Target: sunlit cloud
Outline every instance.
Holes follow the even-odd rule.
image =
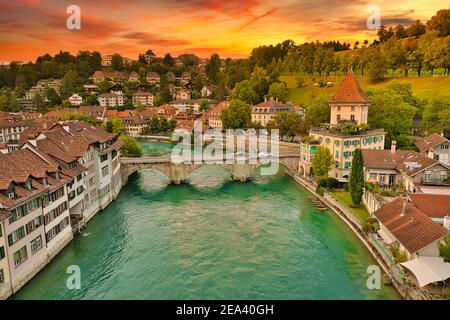
[[[115,0],[77,1],[81,9],[81,30],[69,30],[65,27],[67,2],[58,0],[17,0],[0,3],[0,61],[20,60],[26,62],[46,53],[54,54],[61,50],[65,50],[75,53],[80,50],[97,50],[104,54],[120,53],[130,58],[137,58],[138,54],[150,49],[160,56],[168,52],[174,55],[189,52],[205,57],[215,52],[225,57],[246,57],[255,46],[277,43],[288,38],[296,42],[334,40],[352,42],[376,39],[376,30],[368,30],[366,26],[367,6],[374,3],[364,0],[280,0],[274,1],[252,0],[131,0],[125,1]],[[408,24],[418,19],[425,21],[442,8],[442,0],[400,0],[396,1],[380,0],[375,3],[381,7],[382,23],[387,25]]]

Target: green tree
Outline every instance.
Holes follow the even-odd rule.
[[[286,136],[288,137],[292,137],[298,134],[301,126],[302,120],[300,115],[296,113],[292,112],[281,112],[276,114],[274,118],[266,125],[267,129],[278,129],[280,137]]]
[[[229,102],[229,107],[222,111],[221,118],[223,125],[224,129],[241,129],[245,128],[250,125],[251,119],[251,109],[250,105],[249,105],[244,102],[239,100],[234,99]]]
[[[268,93],[269,97],[277,98],[280,101],[285,102],[287,99],[288,94],[288,90],[285,83],[279,82],[275,82],[270,85]]]
[[[120,134],[120,138],[124,143],[121,149],[123,156],[128,157],[139,157],[143,154],[141,149],[134,138],[126,136],[127,135],[122,134],[121,136]]]
[[[430,132],[434,132],[447,134],[450,133],[450,102],[449,102],[442,98],[434,98],[426,104],[425,108],[423,112],[423,122],[425,126]]]
[[[235,86],[231,93],[231,97],[234,99],[237,99],[245,102],[249,104],[253,104],[257,103],[259,99],[252,86],[252,85],[249,80],[243,80],[235,85]]]
[[[170,66],[171,67],[175,65],[175,61],[174,60],[170,54],[171,53],[168,53],[164,56],[163,60],[163,64],[167,66]]]
[[[113,118],[107,121],[105,125],[105,130],[109,132],[114,133],[124,134],[125,132],[125,127],[123,122],[121,118],[115,117],[113,117]]]
[[[212,54],[206,66],[206,70],[208,78],[212,83],[216,84],[219,78],[221,63],[220,57],[217,53],[213,53],[215,54]]]
[[[399,148],[405,147],[409,145],[409,139],[406,138],[410,134],[412,127],[412,119],[417,112],[416,108],[407,102],[403,96],[394,90],[390,89],[384,89],[380,90],[368,91],[372,103],[369,108],[368,123],[371,128],[383,128],[387,133],[385,141],[385,147],[388,148],[391,144],[391,140],[396,140]]]
[[[450,263],[450,237],[447,237],[446,240],[439,244],[439,251],[440,255],[444,260],[444,262]]]
[[[438,11],[435,16],[432,17],[426,24],[427,29],[430,30],[434,30],[438,31],[439,35],[442,36],[446,36],[450,35],[450,9],[444,9]]]
[[[367,53],[368,62],[367,73],[370,82],[375,83],[379,82],[383,80],[386,73],[388,64],[385,57],[384,53],[378,48],[370,47],[372,48],[368,48]]]
[[[312,168],[314,175],[318,176],[319,177],[327,177],[329,172],[332,167],[334,163],[333,158],[330,152],[327,148],[323,146],[319,146],[314,156],[312,163]]]
[[[177,125],[177,121],[176,120],[172,118],[172,119],[169,120],[168,125],[168,130],[169,132],[173,132],[175,130]]]
[[[56,90],[52,88],[48,88],[46,91],[46,96],[49,101],[51,106],[56,106],[62,103],[61,97],[59,95],[56,91]]]
[[[200,102],[199,110],[202,112],[207,112],[209,109],[209,104],[208,99],[202,99]]]
[[[111,66],[113,70],[120,71],[124,69],[124,64],[123,59],[120,54],[114,54],[112,57],[111,62]]]
[[[77,87],[79,87],[83,82],[76,71],[71,69],[63,76],[61,83],[60,91],[62,99],[66,99],[75,92],[77,91]]]
[[[361,149],[356,149],[354,152],[349,180],[349,190],[351,195],[352,201],[354,205],[358,205],[361,203],[364,190],[364,171],[363,173],[364,164]]]
[[[323,123],[329,123],[330,119],[330,107],[328,104],[329,97],[325,95],[317,95],[310,103],[310,104],[306,106],[306,111],[305,120],[308,125],[313,127],[319,125]]]
[[[150,119],[149,126],[149,131],[152,133],[156,133],[160,132],[160,120],[158,116],[154,116]]]

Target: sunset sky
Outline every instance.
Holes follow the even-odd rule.
[[[86,0],[82,1],[48,0],[0,0],[0,63],[15,60],[26,62],[46,53],[54,54],[61,50],[67,50],[74,54],[79,50],[97,50],[104,54],[119,53],[126,57],[136,59],[137,55],[151,48],[158,56],[170,52],[173,56],[190,51],[204,58],[217,51],[222,57],[246,57],[255,46],[266,44],[275,44],[286,39],[291,39],[298,43],[306,41],[319,40],[362,41],[366,39],[372,40],[376,35],[376,31],[367,29],[366,25],[368,5],[375,4],[381,8],[382,23],[387,25],[400,23],[408,24],[417,19],[426,21],[440,9],[446,8],[443,0],[382,0],[376,1],[354,0],[279,0],[273,1],[251,0],[246,1],[236,0]],[[81,6],[81,30],[67,30],[66,25],[66,9],[71,3]]]

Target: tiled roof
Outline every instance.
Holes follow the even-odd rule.
[[[56,164],[48,163],[30,150],[25,149],[5,154],[0,154],[0,189],[7,189],[12,181],[23,184],[30,175],[36,178],[41,178],[46,176],[46,172],[54,172],[58,170],[58,166]]]
[[[212,108],[208,111],[207,116],[209,117],[213,116],[214,117],[218,117],[221,115],[222,111],[228,107],[229,103],[228,101],[223,101],[221,102]]]
[[[364,163],[364,166],[368,168],[372,168],[395,169],[405,173],[410,176],[414,175],[429,167],[439,163],[440,162],[417,152],[408,150],[397,150],[393,153],[389,150],[380,150],[364,149],[362,151]]]
[[[449,142],[449,140],[442,136],[436,133],[434,133],[424,138],[419,139],[416,141],[416,145],[419,149],[422,152],[427,151],[431,148],[444,142]]]
[[[413,205],[424,213],[428,216],[432,218],[442,218],[446,216],[450,216],[450,195],[423,194],[410,194],[409,196]]]
[[[96,142],[101,143],[107,142],[111,140],[117,136],[117,134],[108,132],[104,130],[94,127],[87,123],[83,121],[69,121],[67,124],[69,128],[69,132],[75,135],[80,135],[84,137],[89,144],[96,143]]]
[[[338,90],[334,96],[329,103],[364,103],[369,102],[368,98],[367,98],[356,79],[354,74],[352,70],[350,69],[346,77],[340,86]]]
[[[432,243],[448,235],[448,231],[444,227],[433,221],[424,213],[403,198],[398,198],[393,201],[383,206],[372,214],[380,221],[380,222],[410,253],[414,253]],[[405,213],[402,215],[403,206],[405,206]]]

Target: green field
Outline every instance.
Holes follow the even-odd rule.
[[[371,216],[369,214],[368,212],[365,208],[363,204],[360,204],[360,207],[356,208],[351,207],[352,203],[350,192],[346,191],[332,191],[333,196],[340,202],[345,205],[348,209],[352,211],[354,215],[360,219],[362,221],[364,221]]]
[[[406,82],[411,83],[414,95],[421,98],[447,97],[450,101],[450,76],[441,76],[407,77],[390,77],[381,83],[373,84],[368,83],[367,77],[358,76],[357,78],[363,89],[376,88],[383,88],[394,79],[400,82]],[[307,105],[315,96],[323,94],[329,95],[331,97],[337,90],[344,77],[342,76],[314,77],[315,81],[313,83],[313,78],[310,76],[304,77],[305,81],[306,87],[298,88],[296,86],[296,76],[280,76],[280,80],[287,83],[289,90],[288,100],[300,105]],[[333,87],[318,88],[320,87],[312,85],[320,80],[333,83]]]

